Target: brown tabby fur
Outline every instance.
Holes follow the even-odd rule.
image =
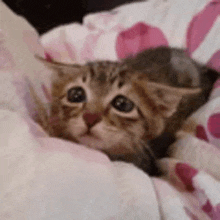
[[[52,81],[52,98],[50,118],[58,121],[55,123],[49,123],[47,129],[51,136],[59,137],[73,141],[104,152],[113,160],[123,160],[133,163],[151,175],[159,174],[153,153],[155,149],[151,149],[148,145],[149,141],[159,137],[163,132],[176,133],[180,128],[186,118],[190,114],[206,102],[216,77],[207,77],[205,69],[186,56],[182,50],[162,47],[159,48],[147,50],[134,57],[129,58],[120,62],[100,61],[91,62],[84,65],[72,65],[53,62],[48,62],[41,59],[45,64],[54,70],[54,75]],[[132,111],[127,113],[118,111],[111,104],[112,100],[118,95],[122,95],[126,97],[134,103],[135,107]],[[84,88],[87,98],[86,102],[78,103],[72,103],[67,100],[67,91],[76,86]],[[84,115],[88,113],[96,115],[97,121],[90,127]]]

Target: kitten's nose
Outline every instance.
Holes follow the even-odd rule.
[[[101,121],[101,113],[95,113],[85,112],[83,115],[83,119],[84,119],[88,127],[92,127],[93,126],[100,121]]]

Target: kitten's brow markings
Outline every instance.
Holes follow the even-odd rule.
[[[142,112],[138,106],[137,109],[139,115],[142,119],[146,118],[146,116],[145,118]]]
[[[106,73],[104,71],[100,71],[99,76],[98,74],[97,80],[101,82],[99,83],[102,83],[106,81],[107,79]]]
[[[111,77],[110,79],[110,83],[112,86],[117,79],[118,79],[118,76],[114,76],[116,77]]]
[[[94,67],[92,64],[88,64],[90,76],[90,78],[93,78],[95,76],[95,72]]]
[[[74,115],[74,110],[76,110],[76,107],[71,107],[63,105],[62,108],[64,115],[64,120],[70,120],[68,119],[74,116],[78,114],[76,112]]]
[[[82,78],[82,81],[85,83],[87,80],[87,76],[84,74]]]
[[[64,94],[60,96],[59,95],[58,99],[61,100],[66,97],[66,94]]]
[[[119,90],[125,83],[124,81],[119,81],[118,86]]]

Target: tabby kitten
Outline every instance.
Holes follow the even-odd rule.
[[[157,155],[154,149],[159,150],[148,140],[153,140],[165,132],[174,133],[179,129],[187,116],[207,101],[206,100],[216,77],[207,75],[204,67],[201,67],[192,60],[186,56],[182,50],[160,47],[159,48],[147,50],[133,57],[118,62],[104,61],[100,61],[90,62],[84,65],[71,65],[44,61],[45,64],[54,70],[54,75],[52,81],[52,97],[50,117],[54,121],[56,118],[56,123],[48,123],[48,130],[51,136],[67,139],[84,145],[90,148],[97,149],[107,154],[113,160],[120,160],[131,162],[142,169],[150,175],[159,175],[160,171],[157,165],[155,155]]]

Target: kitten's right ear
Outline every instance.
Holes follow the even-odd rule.
[[[47,67],[52,70],[56,73],[57,73],[57,77],[61,78],[62,77],[68,74],[74,74],[74,73],[78,75],[80,72],[81,66],[77,64],[70,64],[62,63],[54,61],[53,60],[49,61],[46,59],[37,55],[35,55],[35,58],[41,62]]]
[[[172,116],[176,111],[179,104],[183,97],[183,96],[190,95],[199,94],[197,93],[201,92],[201,88],[195,87],[196,88],[191,88],[173,87],[160,83],[150,81],[146,79],[142,79],[134,82],[134,86],[136,83],[136,87],[140,86],[145,92],[146,96],[148,95],[149,99],[152,101],[152,105],[154,105],[159,113],[165,118],[168,118]]]

